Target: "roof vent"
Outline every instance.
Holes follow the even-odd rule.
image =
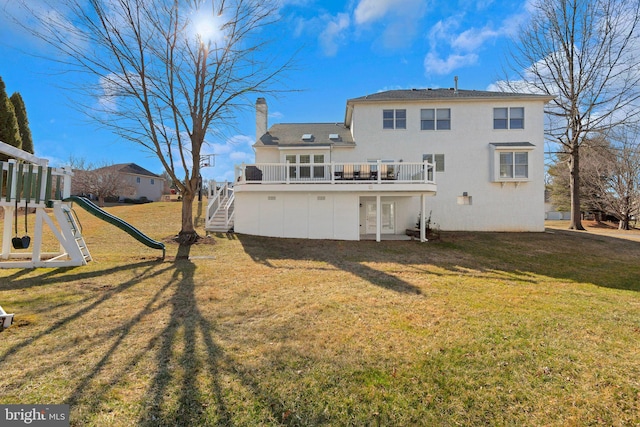
[[[305,141],[313,141],[314,137],[313,138],[313,134],[303,134],[302,136],[302,140]]]

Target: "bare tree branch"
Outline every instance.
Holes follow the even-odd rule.
[[[48,43],[63,55],[61,61],[70,67],[91,77],[92,82],[81,87],[99,102],[82,106],[92,118],[118,135],[153,153],[161,162],[164,168],[183,196],[182,225],[180,233],[186,243],[198,238],[193,225],[192,204],[198,188],[200,154],[208,133],[215,129],[232,126],[239,108],[252,105],[248,95],[273,91],[272,85],[280,75],[291,68],[290,59],[277,64],[275,59],[263,60],[268,43],[266,36],[269,27],[277,23],[279,3],[258,0],[60,0],[46,4],[52,13],[44,14],[28,0],[20,0],[24,8],[31,11],[37,26],[25,26],[36,36]],[[198,19],[210,24],[206,31],[198,28]]]
[[[546,131],[547,139],[561,147],[561,152],[566,153],[570,174],[572,220],[570,228],[582,229],[580,206],[580,147],[595,134],[607,135],[612,129],[638,122],[640,115],[640,62],[636,53],[640,50],[640,2],[636,0],[536,0],[531,6],[533,11],[530,23],[520,33],[509,68],[517,73],[515,78],[507,78],[502,84],[505,89],[523,88],[555,95],[555,99],[549,103],[547,110],[548,124]]]

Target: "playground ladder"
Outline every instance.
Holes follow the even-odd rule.
[[[69,206],[65,204],[61,205],[63,216],[67,221],[68,230],[70,232],[79,248],[86,263],[93,260],[90,254],[85,241],[82,235],[78,222],[75,217]]]

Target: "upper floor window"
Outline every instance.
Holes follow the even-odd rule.
[[[516,107],[508,108],[494,108],[494,129],[524,129],[524,107]]]
[[[397,109],[395,110],[391,109],[383,110],[383,129],[406,129],[406,109]]]
[[[155,183],[154,179],[152,178],[151,177],[150,184],[152,185],[156,184]]]
[[[136,177],[136,183],[140,183],[141,181],[140,177]]]
[[[451,130],[451,114],[450,109],[421,109],[421,130]]]

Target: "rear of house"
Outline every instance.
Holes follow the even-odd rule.
[[[348,100],[343,123],[277,124],[268,129],[266,100],[260,98],[256,105],[257,141],[255,145],[256,164],[239,166],[235,188],[235,230],[241,233],[280,237],[317,238],[356,240],[369,236],[380,237],[385,234],[404,234],[406,229],[415,227],[419,216],[429,217],[444,230],[513,231],[544,231],[544,162],[543,109],[550,96],[447,89],[420,89],[388,91]]]

